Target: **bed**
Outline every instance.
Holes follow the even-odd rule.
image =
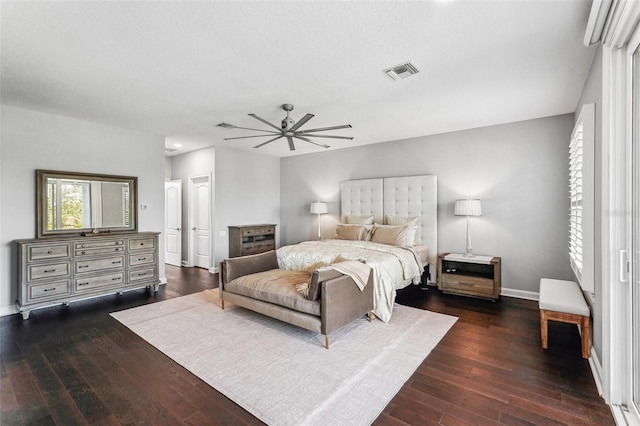
[[[341,221],[335,233],[341,238],[316,241],[308,241],[293,245],[281,247],[277,251],[279,266],[284,269],[297,270],[307,270],[344,260],[363,260],[372,267],[374,290],[374,314],[384,322],[388,322],[391,318],[397,290],[412,284],[419,284],[429,275],[434,277],[437,258],[437,177],[432,175],[345,181],[341,185]],[[404,222],[410,233],[410,237],[405,233],[395,243],[390,234],[401,231]],[[383,239],[376,235],[387,235]]]

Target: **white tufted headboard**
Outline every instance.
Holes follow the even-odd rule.
[[[362,180],[344,181],[341,185],[341,222],[345,222],[345,217],[349,215],[373,215],[375,223],[383,223],[383,179],[366,179]]]
[[[437,262],[437,176],[433,175],[414,176],[357,180],[341,182],[341,221],[344,222],[346,215],[373,215],[376,223],[384,223],[384,215],[420,216],[419,229],[416,236],[416,243],[429,246],[429,261],[434,272]]]
[[[415,216],[419,217],[418,231],[416,235],[416,244],[429,246],[429,263],[433,265],[437,264],[437,176],[433,175],[387,178],[383,179],[383,209],[384,215]]]

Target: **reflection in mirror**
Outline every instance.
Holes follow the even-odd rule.
[[[117,231],[133,231],[137,229],[135,218],[135,200],[137,179],[133,177],[98,175],[92,175],[69,172],[57,172],[37,170],[38,192],[38,237],[49,235],[79,233],[83,232],[95,233]]]

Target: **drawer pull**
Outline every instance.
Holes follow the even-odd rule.
[[[47,273],[56,272],[56,269],[52,269],[48,270],[44,270],[44,273]]]
[[[459,282],[459,284],[465,286],[472,287],[476,284],[473,283]]]
[[[56,289],[56,287],[51,288],[43,289],[44,292],[55,291]]]
[[[82,255],[86,254],[86,251],[82,251],[81,253]]]
[[[78,286],[82,286],[87,285],[90,283],[88,282],[82,282],[84,283],[79,283]]]
[[[122,248],[116,248],[115,250],[116,252],[121,251],[122,251]]]
[[[118,281],[122,278],[120,277],[116,277],[112,278],[112,281]]]
[[[146,256],[145,258],[140,258],[136,259],[139,261],[143,261],[146,260]]]
[[[112,261],[112,264],[121,264],[121,261]]]
[[[47,253],[48,254],[50,255],[54,253],[53,252],[52,250],[48,250]]]
[[[81,265],[77,267],[80,269],[85,268],[89,268],[90,265]]]
[[[147,275],[146,271],[145,273],[139,273],[136,275],[140,276],[144,276]]]

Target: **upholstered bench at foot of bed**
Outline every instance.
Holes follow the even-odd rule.
[[[227,259],[220,263],[220,294],[223,310],[225,299],[242,307],[321,334],[325,335],[325,347],[329,349],[329,334],[335,331],[359,317],[366,314],[372,321],[373,299],[372,273],[367,284],[361,292],[351,277],[329,268],[316,269],[312,274],[301,272],[279,269],[275,251],[260,254]],[[308,284],[307,298],[298,291],[298,284]]]
[[[541,336],[542,349],[548,349],[548,320],[575,324],[580,327],[582,357],[588,360],[590,352],[590,311],[588,306],[584,299],[580,286],[576,282],[543,278],[540,282],[539,302],[540,314]]]

